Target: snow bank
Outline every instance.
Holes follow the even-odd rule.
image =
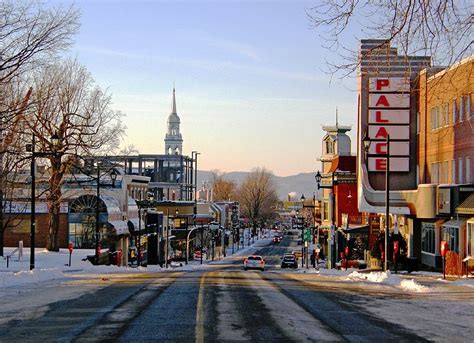
[[[406,291],[417,292],[426,292],[430,289],[418,283],[412,279],[404,279],[399,275],[395,274],[391,274],[390,271],[384,272],[379,272],[361,273],[357,271],[354,271],[347,276],[349,277],[345,280],[354,281],[367,281],[372,283],[376,283],[398,287]]]

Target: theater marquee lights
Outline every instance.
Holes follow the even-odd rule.
[[[410,80],[402,77],[369,78],[368,127],[368,135],[372,142],[368,154],[368,171],[373,172],[385,172],[386,167],[387,135],[390,135],[390,170],[394,172],[410,172],[409,160],[410,152]]]

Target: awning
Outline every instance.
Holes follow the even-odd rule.
[[[355,234],[356,233],[368,233],[369,231],[369,226],[365,224],[349,224],[349,227],[344,229],[344,232],[347,233]]]
[[[470,195],[456,208],[455,212],[461,214],[474,214],[474,193]]]
[[[145,230],[145,225],[143,221],[138,218],[132,218],[127,221],[128,229],[132,232],[140,230],[138,229]]]
[[[106,225],[108,229],[110,229],[114,231],[117,236],[120,235],[127,235],[129,234],[128,223],[125,221],[108,221]]]
[[[443,224],[443,227],[451,227],[458,228],[462,226],[466,221],[467,220],[454,219],[452,220],[450,220]]]
[[[194,219],[195,223],[206,224],[210,223],[210,222],[214,221],[214,217],[212,215],[206,214],[196,214],[195,216],[194,214]]]

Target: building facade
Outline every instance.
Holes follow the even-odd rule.
[[[407,254],[425,268],[440,269],[439,243],[442,239],[450,241],[452,255],[458,262],[467,256],[470,236],[467,229],[470,220],[473,169],[471,160],[474,155],[472,133],[472,113],[471,96],[473,84],[472,72],[473,58],[469,58],[448,68],[432,68],[430,58],[425,56],[399,56],[396,49],[383,40],[362,40],[360,53],[358,138],[361,143],[363,137],[371,143],[368,150],[359,142],[358,149],[358,206],[361,211],[377,214],[379,229],[383,232],[387,226],[391,237],[399,233],[407,242]],[[386,197],[386,172],[388,144],[390,153],[389,194],[389,219],[384,214],[387,209]],[[453,273],[460,274],[463,263],[456,263]]]

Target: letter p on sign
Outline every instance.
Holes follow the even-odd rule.
[[[382,88],[387,87],[391,84],[390,83],[389,79],[377,79],[376,84],[376,90],[382,90]]]

